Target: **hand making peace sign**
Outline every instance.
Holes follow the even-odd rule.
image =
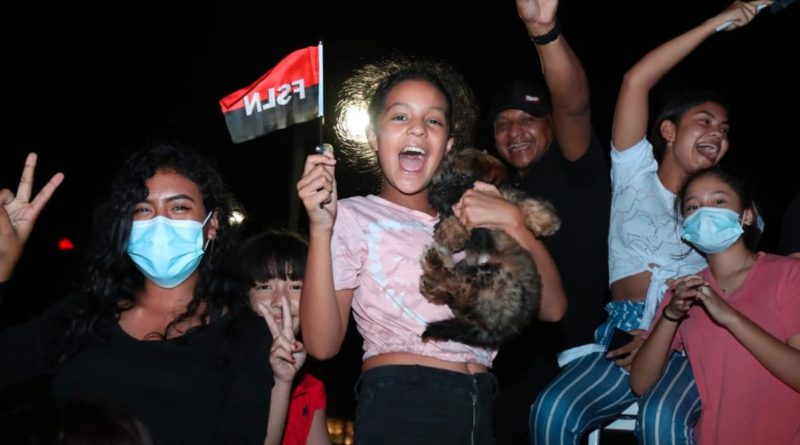
[[[281,295],[281,315],[280,323],[271,313],[268,302],[262,301],[257,303],[258,312],[264,317],[274,341],[270,353],[270,362],[276,381],[282,381],[288,383],[292,382],[298,371],[305,362],[307,354],[302,343],[296,340],[292,325],[292,317],[289,302],[286,296]]]

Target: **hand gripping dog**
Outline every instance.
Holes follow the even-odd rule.
[[[498,159],[483,151],[469,148],[448,154],[434,176],[430,188],[430,202],[438,211],[441,218],[434,231],[434,243],[426,249],[422,261],[423,274],[420,281],[421,292],[431,303],[448,305],[454,313],[454,318],[430,322],[422,335],[423,339],[451,340],[475,346],[494,348],[518,334],[535,318],[539,308],[541,284],[539,275],[531,254],[503,231],[480,228],[467,232],[450,209],[477,180],[497,185],[504,198],[518,205],[523,213],[526,226],[536,237],[552,235],[560,228],[560,221],[549,202],[529,198],[519,190],[501,185],[506,177],[506,169]]]

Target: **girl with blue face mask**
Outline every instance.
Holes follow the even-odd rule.
[[[193,274],[200,262],[204,253],[212,239],[208,238],[204,240],[204,227],[213,214],[209,212],[202,224],[192,220],[175,220],[162,216],[156,216],[150,219],[134,221],[128,246],[128,253],[141,272],[151,281],[164,288],[173,288],[184,282],[189,276]]]
[[[531,410],[530,423],[532,443],[579,444],[582,433],[612,419],[634,403],[638,404],[636,431],[638,442],[644,445],[667,443],[690,445],[695,443],[691,431],[700,414],[701,403],[689,365],[682,354],[672,354],[660,383],[641,398],[630,392],[628,369],[642,342],[640,335],[650,327],[670,279],[702,270],[706,265],[705,259],[682,241],[674,221],[673,205],[676,193],[687,176],[694,172],[717,164],[729,150],[729,110],[721,94],[706,90],[690,90],[670,95],[655,115],[649,114],[651,93],[664,76],[720,30],[730,31],[747,25],[769,1],[736,1],[727,8],[650,51],[626,72],[618,94],[612,129],[611,170],[611,200],[608,245],[609,286],[611,299],[606,306],[607,318],[596,330],[593,343],[560,353],[559,363],[569,363],[555,380],[539,394]],[[616,328],[626,331],[634,337],[626,345],[607,350]]]
[[[93,227],[87,232],[92,238],[81,268],[83,277],[78,291],[28,323],[0,333],[0,387],[45,374],[52,375],[53,396],[64,399],[101,398],[122,405],[143,423],[155,443],[264,443],[273,377],[268,360],[271,339],[263,321],[249,310],[234,276],[228,273],[235,237],[234,229],[228,221],[236,203],[215,168],[195,151],[174,145],[159,145],[134,153],[124,165],[95,214]]]
[[[716,167],[690,175],[678,195],[676,206],[685,218],[682,225],[683,238],[706,256],[709,266],[698,274],[687,275],[674,281],[662,302],[657,319],[633,362],[630,381],[634,392],[642,395],[659,379],[670,350],[685,349],[700,392],[703,408],[695,433],[698,443],[797,443],[800,439],[800,349],[800,259],[755,252],[759,234],[755,205],[740,182]]]

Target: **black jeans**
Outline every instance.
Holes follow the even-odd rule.
[[[356,385],[357,403],[355,425],[355,443],[359,445],[383,445],[387,444],[438,445],[446,444],[465,445],[479,445],[492,444],[492,400],[497,391],[496,379],[489,373],[469,375],[430,367],[393,365],[374,368],[362,374]]]

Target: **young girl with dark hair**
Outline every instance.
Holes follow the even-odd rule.
[[[270,355],[270,364],[273,370],[275,383],[271,390],[271,399],[267,435],[264,445],[327,445],[331,443],[327,432],[326,413],[327,398],[324,384],[317,375],[315,365],[307,363],[307,355],[303,345],[297,338],[300,330],[299,319],[299,307],[305,272],[308,245],[304,239],[293,232],[268,230],[247,239],[241,248],[239,261],[242,283],[246,287],[251,307],[265,319],[273,339]]]
[[[455,72],[444,64],[389,60],[360,70],[344,90],[360,85],[369,106],[370,122],[367,132],[368,145],[363,152],[376,159],[382,176],[380,194],[338,200],[334,172],[336,161],[331,154],[309,155],[298,190],[309,215],[310,231],[309,255],[300,313],[303,338],[310,355],[323,359],[335,355],[342,344],[351,310],[364,341],[363,372],[357,386],[356,444],[492,443],[491,402],[495,392],[495,380],[488,371],[496,351],[449,341],[423,341],[421,335],[428,322],[453,317],[449,306],[432,304],[420,294],[421,258],[424,248],[433,242],[432,235],[438,216],[428,201],[428,189],[432,176],[447,152],[468,141],[465,137],[475,121],[469,91]],[[479,183],[454,206],[454,212],[466,228],[487,227],[504,230],[532,254],[541,274],[543,286],[540,319],[557,320],[563,315],[566,302],[555,267],[543,245],[525,228],[518,208],[503,199],[495,187]]]
[[[573,355],[573,362],[540,394],[531,411],[531,443],[577,444],[582,433],[613,418],[635,402],[639,402],[638,436],[641,444],[662,443],[666,440],[680,444],[693,444],[691,427],[700,414],[700,400],[686,358],[677,353],[672,356],[660,384],[641,398],[630,391],[628,369],[643,339],[638,337],[651,322],[669,279],[705,268],[705,259],[681,241],[675,222],[673,206],[675,194],[684,179],[692,172],[718,163],[728,150],[728,110],[718,94],[702,91],[680,94],[667,103],[652,125],[651,141],[647,139],[649,92],[662,77],[704,41],[723,27],[728,30],[744,26],[754,18],[764,1],[742,2],[737,1],[722,12],[649,52],[626,73],[618,95],[612,131],[611,169],[612,199],[609,232],[609,281],[612,301],[607,304],[608,319],[595,330],[595,343],[578,348]],[[605,352],[615,328],[627,331],[635,337],[627,345]],[[653,145],[664,148],[657,161]]]
[[[699,444],[795,444],[800,443],[800,305],[800,259],[755,252],[758,239],[757,214],[751,196],[737,179],[716,168],[696,172],[689,177],[676,198],[683,219],[682,238],[704,254],[709,266],[698,273],[684,276],[673,281],[660,306],[656,319],[631,368],[631,386],[637,394],[645,393],[660,377],[672,350],[681,349],[686,351],[704,407],[694,434]]]

